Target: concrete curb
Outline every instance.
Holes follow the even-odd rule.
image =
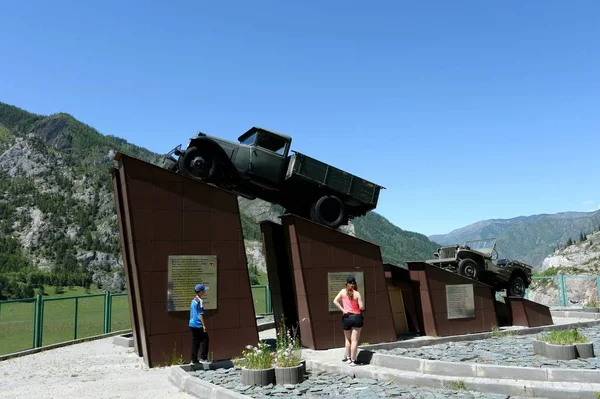
[[[271,322],[260,324],[257,325],[258,331],[259,332],[275,328],[276,325],[274,321],[272,322]]]
[[[320,362],[316,360],[307,360],[307,365],[310,369],[331,372],[338,372],[352,375],[362,378],[370,378],[380,380],[390,380],[402,385],[414,385],[442,389],[452,389],[452,383],[463,382],[468,390],[487,393],[526,397],[542,397],[552,399],[597,399],[600,391],[600,384],[585,383],[581,384],[573,383],[528,381],[521,379],[510,380],[506,379],[502,380],[491,378],[447,376],[421,374],[410,371],[400,371],[387,368],[378,369],[368,366],[358,366],[352,367],[345,365],[336,365]]]
[[[134,347],[134,342],[133,335],[134,334],[130,333],[129,334],[125,334],[113,337],[113,344],[116,345],[126,347]]]
[[[367,350],[386,350],[398,348],[415,348],[451,342],[462,342],[486,339],[493,336],[493,332],[486,332],[484,333],[478,333],[462,335],[434,338],[419,338],[412,340],[391,342],[378,344],[360,346],[360,349]],[[562,330],[578,327],[588,327],[600,324],[600,320],[590,320],[592,321],[578,322],[563,324],[526,328],[518,330],[502,330],[515,335],[529,335],[547,331]]]
[[[370,364],[376,366],[397,370],[416,372],[426,375],[432,375],[450,377],[461,377],[486,378],[504,380],[521,380],[545,382],[583,382],[600,384],[600,370],[571,369],[561,368],[542,368],[511,366],[470,363],[449,362],[408,357],[373,353]],[[359,352],[358,358],[359,362],[363,356]]]
[[[23,356],[37,353],[48,350],[56,349],[67,346],[84,342],[101,339],[108,338],[112,336],[119,335],[130,332],[131,334],[132,330],[121,330],[105,334],[87,337],[58,343],[31,349],[26,350],[4,355],[0,355],[0,362],[9,359]]]
[[[586,312],[579,310],[581,311],[551,311],[552,316],[555,317],[574,318],[578,318],[591,319],[600,320],[600,313],[596,313]]]
[[[251,397],[204,381],[199,378],[191,377],[188,372],[178,366],[172,366],[170,372],[168,380],[178,388],[195,397],[202,399],[236,399],[251,398]]]

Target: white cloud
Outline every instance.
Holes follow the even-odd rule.
[[[592,200],[586,200],[581,203],[584,205],[590,205],[594,203],[596,201]]]

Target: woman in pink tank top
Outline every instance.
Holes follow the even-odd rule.
[[[364,303],[361,295],[357,289],[357,284],[354,276],[348,276],[345,288],[338,293],[333,302],[343,312],[342,321],[342,326],[345,338],[345,355],[342,361],[350,361],[351,366],[355,365],[356,363],[360,333],[363,326],[363,317],[362,312],[364,309]],[[340,306],[340,299],[342,303]]]

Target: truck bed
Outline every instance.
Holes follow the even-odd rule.
[[[377,204],[380,191],[382,187],[359,177],[339,169],[313,158],[292,150],[285,179],[289,181],[306,181],[327,187],[334,191],[349,197],[348,203],[355,206],[360,206],[370,209],[374,209]]]

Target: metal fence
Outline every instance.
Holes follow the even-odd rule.
[[[545,305],[550,306],[568,307],[571,306],[582,306],[590,302],[600,302],[600,276],[594,275],[565,275],[560,274],[553,276],[536,276],[532,277],[532,283],[526,291],[526,298]]]
[[[79,296],[44,298],[41,294],[34,298],[0,301],[0,354],[5,354],[93,336],[131,328],[127,297],[127,293],[117,294],[106,293],[102,294],[94,294]]]
[[[127,293],[115,294],[107,292],[102,294],[94,294],[77,296],[44,298],[40,295],[33,298],[0,301],[0,355],[12,353],[20,351],[112,332],[130,329],[131,325]],[[251,287],[256,314],[272,313],[271,297],[269,285],[257,285]]]

